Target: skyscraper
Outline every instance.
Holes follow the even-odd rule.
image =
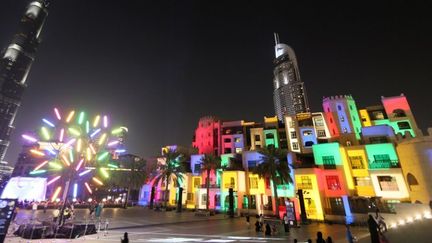
[[[40,41],[40,34],[46,18],[48,14],[47,6],[49,5],[48,0],[34,0],[29,3],[27,7],[24,15],[21,19],[19,27],[19,31],[15,35],[11,43],[2,54],[0,61],[0,162],[4,159],[5,154],[10,141],[10,135],[13,129],[13,123],[20,105],[23,93],[26,87],[26,80],[35,57],[36,52]]]
[[[275,66],[274,71],[274,98],[275,112],[280,122],[283,121],[285,115],[295,115],[298,113],[309,112],[309,107],[304,84],[301,80],[297,60],[293,49],[287,45],[279,42],[279,36],[275,32],[275,58],[274,62]]]

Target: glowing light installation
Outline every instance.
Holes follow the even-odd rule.
[[[102,124],[99,121],[102,115],[97,115],[92,119],[83,111],[72,110],[68,112],[63,112],[55,107],[51,118],[42,118],[43,125],[39,130],[38,136],[25,134],[21,136],[26,142],[44,144],[40,149],[34,148],[30,150],[32,156],[45,159],[44,161],[35,167],[29,174],[48,177],[48,184],[56,187],[52,200],[56,200],[63,188],[63,199],[67,197],[69,186],[73,184],[73,195],[75,199],[80,184],[84,184],[87,190],[91,195],[92,191],[91,186],[100,186],[104,184],[103,180],[109,178],[108,170],[112,170],[113,166],[112,158],[126,151],[123,147],[122,142],[122,134],[128,130],[124,127],[110,129],[108,116],[104,115]],[[66,182],[66,186],[62,185]]]

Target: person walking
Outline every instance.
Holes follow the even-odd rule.
[[[260,232],[261,230],[261,225],[258,220],[257,220],[255,224],[255,230],[256,232]]]
[[[326,243],[326,241],[324,239],[321,231],[319,231],[318,230],[317,235],[316,243]]]
[[[38,206],[37,202],[33,202],[32,207],[32,218],[30,219],[34,220],[36,218],[36,214],[38,207]]]
[[[265,230],[265,235],[267,236],[271,236],[271,228],[269,224],[270,223],[266,223]]]
[[[46,214],[47,210],[48,203],[46,200],[43,205],[43,213]]]
[[[376,221],[372,215],[369,215],[368,222],[367,220],[371,239],[371,243],[380,243],[378,231],[378,226]]]
[[[53,222],[57,222],[58,218],[60,214],[60,212],[59,208],[55,208],[53,212]]]
[[[124,235],[123,239],[121,239],[121,243],[129,243],[128,234],[129,233],[125,232]]]
[[[332,238],[329,236],[328,235],[326,242],[327,243],[333,243]]]
[[[289,220],[287,214],[284,214],[283,220],[284,228],[285,232],[289,232]]]
[[[95,206],[94,203],[90,203],[89,208],[89,215],[92,219],[93,218],[93,214],[95,210]]]
[[[246,221],[248,229],[250,229],[250,218],[249,214],[247,215],[246,216]]]

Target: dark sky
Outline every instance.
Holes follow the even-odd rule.
[[[129,151],[144,156],[151,156],[159,153],[161,145],[172,144],[190,145],[197,120],[202,116],[212,114],[228,120],[240,119],[261,121],[264,115],[273,115],[272,76],[274,49],[273,32],[279,32],[281,41],[293,47],[297,55],[303,80],[306,84],[312,109],[316,111],[321,110],[322,96],[352,94],[360,107],[378,104],[381,96],[407,95],[419,124],[423,129],[431,125],[430,99],[432,75],[432,7],[405,1],[373,2],[358,6],[300,1],[210,1],[74,0],[70,1],[53,1],[43,33],[43,40],[28,80],[28,88],[16,120],[16,128],[6,160],[14,163],[20,148],[20,134],[41,125],[40,119],[51,113],[53,106],[66,107],[81,107],[89,111],[109,113],[116,121],[129,127],[128,143]],[[27,1],[1,0],[0,15],[0,45],[3,49],[12,38]]]

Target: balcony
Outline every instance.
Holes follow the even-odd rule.
[[[369,164],[369,168],[372,169],[384,169],[395,168],[399,168],[399,161],[397,160],[374,160]]]

